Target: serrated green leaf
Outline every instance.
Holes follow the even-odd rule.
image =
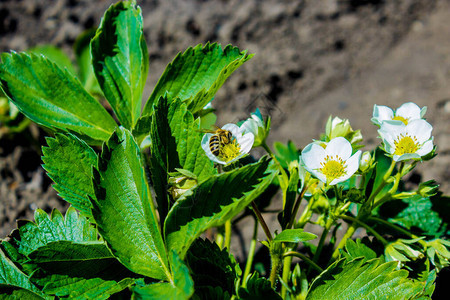
[[[192,245],[186,255],[186,262],[190,268],[195,287],[195,294],[208,287],[220,287],[221,290],[233,295],[234,291],[234,284],[238,275],[238,270],[240,275],[240,269],[233,257],[229,254],[227,249],[220,249],[216,243],[198,238]]]
[[[35,212],[35,222],[27,221],[18,223],[18,227],[20,236],[20,240],[17,242],[19,246],[19,252],[24,255],[28,255],[33,251],[51,242],[60,241],[85,242],[94,241],[98,241],[98,234],[96,229],[92,226],[87,218],[79,215],[74,208],[70,207],[67,211],[65,217],[57,210],[54,209],[50,217],[43,211],[38,208]]]
[[[211,101],[215,94],[232,72],[253,56],[240,51],[237,47],[229,45],[222,49],[221,45],[215,43],[211,44],[208,43],[204,46],[200,44],[193,48],[189,48],[183,53],[179,53],[170,64],[166,68],[146,104],[144,108],[144,113],[147,114],[151,113],[153,103],[161,97],[168,95],[169,99],[179,98],[187,103],[190,111],[194,113],[202,109],[205,105]]]
[[[66,296],[77,299],[107,299],[110,295],[120,291],[135,282],[134,279],[126,278],[134,275],[114,258],[104,242],[92,242],[76,243],[65,241],[58,242],[53,242],[41,247],[29,254],[32,263],[36,264],[40,269],[32,274],[32,279],[42,286],[45,293],[62,297]]]
[[[163,300],[167,299],[180,300],[186,300],[190,298],[194,291],[194,283],[190,277],[188,268],[179,257],[175,251],[171,251],[171,260],[170,258],[173,280],[171,283],[163,282],[142,286],[138,285],[133,288],[133,299],[159,299]]]
[[[175,139],[172,135],[171,129],[169,123],[169,119],[168,115],[169,111],[169,104],[166,98],[161,97],[155,104],[150,133],[150,138],[152,142],[150,159],[152,183],[155,190],[157,204],[162,225],[170,208],[169,206],[171,201],[168,192],[168,181],[169,177],[168,173],[173,171],[181,166],[179,162],[177,151],[177,147]],[[181,123],[182,119],[177,121]]]
[[[239,288],[239,299],[250,300],[262,299],[273,300],[282,300],[281,296],[272,289],[270,281],[262,277],[260,279],[257,272],[254,272],[252,276],[248,280],[245,288]]]
[[[178,200],[169,212],[165,222],[165,232],[167,248],[176,250],[183,259],[192,242],[204,231],[209,228],[222,225],[246,207],[252,201],[267,188],[277,173],[265,173],[267,169],[269,160],[262,160],[261,162],[245,166],[239,169],[213,176],[201,183],[195,188],[188,191]]]
[[[104,145],[98,165],[98,171],[94,168],[94,185],[96,200],[92,199],[93,208],[92,213],[102,236],[107,242],[113,254],[131,271],[157,279],[166,279],[169,275],[167,257],[159,228],[154,206],[146,179],[146,175],[141,160],[141,153],[131,134],[127,129],[119,128]]]
[[[94,192],[92,184],[92,167],[97,166],[97,156],[93,149],[84,142],[72,134],[56,134],[54,138],[46,138],[48,147],[42,147],[43,156],[42,159],[44,163],[43,167],[47,172],[48,175],[55,183],[53,187],[63,199],[70,203],[74,207],[82,212],[85,216],[92,216],[91,209],[91,204],[88,197],[94,197]]]
[[[87,93],[76,78],[68,72],[62,70],[56,65],[42,56],[14,53],[8,54],[4,52],[1,56],[2,62],[0,66],[0,79],[3,91],[19,109],[23,113],[30,119],[39,124],[55,130],[71,131],[90,143],[98,144],[108,138],[116,127],[116,123],[100,103]]]
[[[78,36],[73,46],[79,71],[80,80],[86,90],[91,94],[100,97],[104,97],[103,93],[95,76],[93,68],[90,47],[90,43],[91,39],[95,36],[96,29],[92,28],[85,31]]]
[[[344,259],[337,261],[315,279],[308,292],[306,300],[323,299],[409,299],[421,292],[422,288],[422,284],[413,281],[407,278],[408,274],[407,270],[396,270],[397,262],[392,262],[384,263],[379,259],[366,260],[365,258],[361,257],[348,262]]]
[[[61,49],[56,47],[52,45],[40,45],[27,50],[26,52],[31,53],[35,53],[33,54],[39,55],[41,54],[53,62],[57,65],[62,69],[66,68],[68,72],[69,72],[76,77],[76,73],[73,65],[70,59]]]
[[[103,18],[95,36],[91,42],[92,55],[94,71],[106,98],[110,104],[121,123],[127,129],[131,130],[139,117],[141,110],[142,95],[148,71],[148,57],[147,48],[143,33],[143,21],[140,7],[133,1],[121,1],[111,6],[106,12]]]
[[[1,249],[0,250],[0,298],[4,294],[10,294],[15,291],[16,297],[18,293],[22,294],[28,291],[37,295],[42,296],[42,292],[35,286],[31,283],[27,275],[26,275],[19,270],[10,259],[9,260]],[[14,288],[14,291],[9,290],[3,285],[8,285],[12,287],[18,287],[26,290],[27,291],[16,292],[18,290]]]
[[[273,241],[276,242],[289,242],[296,243],[308,241],[317,238],[315,234],[304,232],[303,229],[285,229],[279,234],[275,237]]]
[[[376,252],[362,242],[361,239],[357,239],[356,242],[350,239],[348,239],[345,246],[345,251],[342,252],[344,257],[349,261],[359,257],[363,257],[367,260],[377,258],[377,256]]]
[[[152,120],[152,116],[148,115],[144,115],[139,118],[136,122],[135,126],[132,131],[132,133],[137,142],[141,147],[142,150],[142,143],[147,137],[149,138],[151,127]]]
[[[419,195],[417,195],[407,199],[403,199],[400,201],[407,205],[405,208],[394,217],[388,220],[402,226],[408,229],[417,228],[421,230],[423,234],[432,235],[440,235],[440,231],[442,220],[439,216],[439,213],[433,210],[433,205],[428,197],[423,198]]]
[[[174,99],[170,104],[168,116],[170,127],[172,134],[175,138],[179,161],[182,168],[190,171],[197,176],[197,180],[200,182],[212,175],[217,173],[213,163],[205,154],[201,146],[201,141],[204,134],[200,130],[200,119],[194,119],[193,115],[187,108],[186,104],[182,103],[179,99]]]
[[[28,255],[32,263],[39,265],[43,269],[55,273],[59,273],[63,271],[80,273],[79,272],[87,271],[92,272],[98,268],[100,268],[102,261],[115,260],[114,256],[111,253],[104,242],[90,242],[74,243],[70,241],[54,241],[56,242],[51,242],[35,250]]]
[[[38,300],[45,299],[44,297],[37,294],[26,289],[15,286],[14,286],[7,284],[0,284],[0,300],[20,300],[24,299],[31,300]]]

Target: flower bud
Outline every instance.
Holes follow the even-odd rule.
[[[353,130],[348,119],[341,119],[338,117],[333,118],[330,116],[327,122],[326,126],[325,137],[326,141],[329,141],[337,137],[344,137],[352,144],[353,148],[359,143],[363,140],[360,130]]]
[[[255,138],[253,147],[257,147],[263,145],[269,133],[270,129],[270,125],[271,121],[269,117],[264,121],[259,109],[255,109],[257,110],[251,114],[251,118],[247,119],[241,126],[244,130],[244,134],[248,132],[252,132]]]
[[[368,151],[366,151],[362,153],[360,161],[359,169],[361,172],[365,172],[366,171],[372,166],[373,162],[373,160],[370,152]]]

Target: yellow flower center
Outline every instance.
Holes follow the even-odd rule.
[[[230,143],[224,144],[221,145],[220,149],[219,158],[220,158],[226,162],[228,162],[239,156],[241,148],[240,147],[235,138]]]
[[[332,182],[331,181],[337,178],[341,177],[346,174],[346,167],[343,160],[337,155],[333,156],[326,155],[328,156],[325,157],[325,161],[320,163],[322,167],[320,170],[326,177],[328,181]]]
[[[407,135],[400,134],[400,135],[396,141],[394,141],[395,149],[394,154],[400,156],[404,154],[408,154],[415,153],[419,150],[419,144],[415,136],[411,137]]]
[[[401,121],[406,125],[408,124],[408,120],[410,120],[401,116],[396,116],[391,119],[393,120],[397,120]]]

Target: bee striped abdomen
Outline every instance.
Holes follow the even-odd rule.
[[[213,155],[218,156],[219,156],[220,152],[220,140],[218,136],[216,135],[212,135],[209,141],[209,146],[211,151]]]

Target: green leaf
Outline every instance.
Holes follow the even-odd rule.
[[[158,226],[154,205],[149,190],[139,148],[128,130],[120,127],[104,145],[98,165],[98,171],[94,168],[94,186],[96,199],[92,199],[93,208],[92,213],[102,236],[107,242],[113,254],[131,271],[157,279],[166,279],[169,273],[168,268],[167,256]]]
[[[384,263],[379,259],[367,260],[361,256],[349,262],[344,259],[337,261],[314,280],[308,292],[306,300],[321,299],[409,299],[421,292],[422,288],[422,284],[413,281],[407,278],[408,274],[407,270],[396,270],[397,262],[392,262]]]
[[[237,278],[241,273],[239,266],[227,249],[220,249],[216,243],[198,238],[192,245],[186,255],[186,262],[190,268],[195,287],[195,294],[201,294],[204,289],[208,290],[208,287],[220,287],[221,290],[233,295],[235,286],[235,282]]]
[[[58,242],[52,242],[35,250],[29,255],[31,262],[38,265],[41,269],[33,273],[32,279],[42,286],[45,293],[62,297],[66,296],[79,299],[108,299],[110,295],[120,291],[135,282],[134,279],[124,277],[134,276],[131,272],[118,262],[112,255],[110,251],[103,242],[94,242],[74,243],[66,241],[60,241]]]
[[[2,63],[0,67],[0,79],[3,91],[19,109],[23,113],[30,119],[39,124],[55,130],[71,131],[91,143],[97,144],[109,138],[117,125],[113,119],[97,100],[87,93],[76,78],[68,72],[62,70],[43,56],[29,55],[25,53],[18,54],[14,53],[9,54],[3,53],[1,57]]]
[[[169,109],[169,105],[167,99],[162,97],[155,104],[150,133],[150,138],[152,142],[150,160],[152,181],[156,196],[161,223],[163,224],[169,210],[170,200],[168,192],[168,181],[169,177],[168,173],[173,171],[177,168],[181,168],[179,161],[177,151],[176,153],[177,147],[175,139],[172,135],[168,117]],[[182,122],[181,118],[178,122]]]
[[[135,1],[122,1],[113,5],[106,11],[99,28],[91,43],[92,54],[94,71],[106,98],[110,104],[122,125],[128,129],[132,129],[140,115],[141,107],[142,95],[148,71],[148,57],[147,48],[143,34],[143,22],[140,7],[136,5]]]
[[[237,47],[233,47],[229,45],[222,49],[221,45],[215,43],[211,44],[207,43],[204,47],[200,44],[193,48],[189,48],[183,53],[179,53],[170,64],[166,68],[145,106],[144,111],[145,114],[151,113],[153,103],[161,97],[167,95],[169,99],[179,98],[187,103],[190,111],[194,113],[200,110],[211,101],[217,91],[231,74],[234,71],[253,56],[240,51]]]
[[[151,128],[152,116],[148,115],[144,115],[137,120],[135,126],[132,131],[132,133],[138,144],[141,148],[142,150],[142,142],[147,138],[149,138]]]
[[[38,300],[45,299],[44,297],[37,294],[26,289],[11,285],[7,284],[0,284],[0,299],[15,300],[27,299],[28,300]]]
[[[369,197],[368,192],[372,192],[376,190],[380,186],[384,180],[383,178],[390,167],[392,159],[387,156],[384,151],[377,147],[374,154],[376,164],[375,171],[372,175],[373,180],[371,180],[367,183],[373,188],[366,189],[366,196]],[[379,192],[375,198],[375,202],[385,196],[388,191],[393,187],[393,183],[389,183]],[[392,174],[393,176],[395,173],[395,169]]]
[[[283,168],[288,169],[289,165],[291,161],[294,161],[299,159],[299,153],[296,146],[295,145],[292,141],[287,141],[289,142],[285,145],[280,142],[275,142],[274,144],[275,152],[275,156]]]
[[[245,288],[239,288],[239,299],[250,300],[264,299],[271,300],[282,300],[281,296],[272,289],[270,281],[264,278],[259,278],[258,272],[254,272],[252,276],[248,280]]]
[[[260,162],[255,164],[247,165],[239,169],[213,176],[198,185],[197,187],[186,192],[177,201],[170,211],[165,222],[165,232],[167,248],[176,250],[183,259],[192,242],[204,231],[209,228],[222,225],[241,211],[252,201],[267,188],[276,174],[275,172],[267,174],[266,171],[269,161],[264,159]]]
[[[199,183],[217,172],[211,160],[207,157],[202,148],[201,143],[204,134],[200,130],[200,118],[194,119],[192,114],[187,108],[186,104],[182,103],[179,99],[175,99],[170,104],[168,116],[170,127],[172,134],[175,138],[176,144],[176,151],[178,154],[180,164],[183,169],[188,170],[197,176]]]
[[[88,270],[92,272],[96,269],[101,267],[102,261],[115,260],[114,256],[111,253],[104,242],[88,242],[76,243],[69,241],[54,241],[40,247],[29,254],[28,256],[33,263],[46,270],[54,273],[64,271],[72,273]]]
[[[69,133],[67,134],[56,134],[54,138],[46,138],[48,146],[42,148],[43,155],[42,159],[44,163],[43,167],[47,172],[48,175],[55,183],[53,187],[63,199],[70,203],[74,207],[82,212],[85,216],[92,216],[91,209],[91,204],[88,197],[94,198],[94,192],[92,184],[92,167],[97,165],[97,155],[92,148],[88,146],[85,142],[73,135]]]
[[[276,242],[288,242],[297,243],[312,240],[318,237],[315,234],[304,232],[303,229],[285,229],[279,234],[275,237],[273,241]]]
[[[434,211],[432,203],[428,197],[422,198],[419,194],[410,198],[400,200],[407,206],[394,217],[388,220],[402,226],[408,229],[416,228],[420,229],[423,234],[430,235],[440,235],[440,232],[442,220],[439,216],[438,212]]]
[[[348,239],[346,243],[345,248],[346,251],[342,251],[344,257],[349,261],[359,257],[363,257],[367,260],[377,258],[377,256],[376,252],[362,242],[361,239],[357,239],[356,242],[350,239]]]
[[[298,189],[299,179],[300,181],[299,172],[299,165],[297,159],[290,162],[289,167],[289,180],[286,180],[287,175],[280,175],[280,186],[283,192],[283,210],[279,217],[282,229],[285,229],[292,217],[295,202]],[[280,170],[279,171],[284,173],[284,170]]]
[[[61,69],[65,69],[73,75],[76,76],[76,73],[73,65],[70,59],[61,49],[56,47],[52,45],[40,45],[27,50],[26,52],[32,53],[37,55],[41,54],[57,65]]]
[[[92,28],[85,31],[77,37],[73,48],[74,48],[77,63],[79,68],[79,72],[80,80],[86,90],[91,94],[99,97],[103,97],[103,93],[95,76],[93,68],[90,47],[90,43],[91,39],[95,36],[96,30]]]
[[[56,209],[53,211],[50,217],[42,210],[38,208],[35,212],[35,222],[27,221],[18,223],[20,238],[17,242],[19,246],[19,252],[24,255],[28,255],[33,251],[51,242],[60,241],[85,242],[94,241],[98,241],[98,234],[96,229],[92,226],[87,218],[79,215],[74,208],[70,207],[67,211],[65,217]]]
[[[35,298],[39,295],[43,295],[39,289],[31,283],[27,275],[26,275],[19,270],[10,259],[9,260],[0,248],[0,298],[4,293],[9,294],[13,293],[17,296],[18,293],[22,294],[27,293],[32,293],[37,294]],[[20,291],[14,288],[13,292],[3,285],[8,285],[12,287],[16,287],[25,289],[27,291]]]
[[[189,269],[180,258],[175,251],[171,251],[171,260],[170,258],[173,279],[173,283],[162,282],[143,286],[137,285],[133,290],[133,299],[159,299],[163,300],[167,299],[180,300],[186,300],[190,298],[194,291],[194,284],[189,274]]]

